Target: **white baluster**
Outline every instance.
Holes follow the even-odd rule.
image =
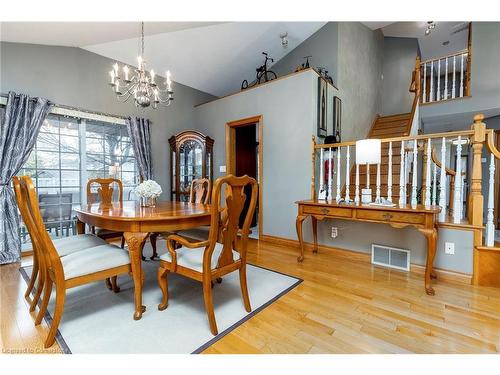
[[[375,202],[380,203],[381,199],[381,192],[380,169],[380,163],[378,163],[377,166],[376,186],[376,197]]]
[[[347,148],[346,161],[346,179],[345,181],[346,185],[345,196],[345,200],[346,202],[350,202],[351,201],[350,196],[350,148],[348,144]]]
[[[486,234],[486,246],[491,247],[495,246],[494,245],[495,229],[494,220],[494,183],[495,165],[494,156],[492,153],[491,156],[489,170],[489,180],[488,203],[487,209],[488,213],[487,215]]]
[[[456,56],[453,56],[453,73],[452,77],[453,81],[452,86],[452,98],[455,98],[456,96]]]
[[[444,95],[444,99],[445,101],[448,97],[448,57],[446,57],[445,64],[445,82]]]
[[[341,162],[340,164],[341,154],[341,149],[339,146],[337,149],[337,187],[336,198],[336,202],[339,203],[341,199],[340,182],[341,181],[340,176],[341,175],[340,168]]]
[[[320,181],[318,195],[318,199],[325,199],[326,193],[325,195],[326,191],[324,189],[324,181],[323,164],[324,164],[323,160],[324,156],[324,151],[322,147],[320,150],[320,171],[319,175],[320,177]]]
[[[431,61],[430,79],[430,102],[432,102],[434,98],[434,94],[433,91],[434,87],[433,78],[433,62],[435,61]]]
[[[426,173],[425,192],[425,203],[424,201],[425,206],[430,206],[431,204],[431,151],[431,140],[429,137],[427,144],[427,150],[426,154],[427,158],[426,167]]]
[[[441,209],[439,216],[439,221],[443,223],[446,219],[446,190],[447,188],[445,160],[446,162],[446,142],[445,137],[442,138],[441,153],[441,159],[440,182],[440,188],[439,205]]]
[[[426,63],[424,63],[423,76],[423,94],[422,92],[423,98],[422,103],[425,103],[426,101]]]
[[[405,159],[404,145],[404,141],[401,141],[400,160],[400,171],[399,192],[399,204],[402,208],[406,203],[404,199],[405,189],[404,187],[405,177],[404,165]]]
[[[438,61],[438,76],[437,87],[436,100],[441,100],[440,87],[441,76],[440,73],[440,67],[441,63],[440,62],[440,58]]]
[[[389,143],[388,160],[388,171],[387,184],[388,184],[387,199],[388,201],[392,202],[392,142]]]
[[[326,197],[330,200],[332,200],[332,176],[333,162],[332,149],[330,146],[329,151],[328,174],[328,197]]]
[[[464,91],[464,54],[462,54],[461,57],[461,66],[460,83],[460,97],[463,97]]]
[[[356,164],[356,175],[355,186],[355,198],[354,200],[356,205],[359,205],[360,201],[360,197],[359,180],[359,164]]]
[[[416,208],[418,202],[417,201],[417,168],[418,170],[417,163],[418,150],[417,147],[417,141],[415,138],[414,143],[413,150],[413,154],[412,185],[412,189],[411,204],[412,208]]]
[[[456,150],[456,173],[454,195],[454,205],[453,220],[455,224],[460,223],[462,218],[462,182],[461,153],[462,147],[461,140],[461,136],[458,136],[458,142]]]
[[[432,194],[431,205],[437,205],[437,166],[434,162],[433,164],[433,170],[432,189]]]

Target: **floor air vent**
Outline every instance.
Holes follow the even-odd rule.
[[[372,244],[372,255],[371,259],[372,263],[378,265],[406,271],[410,271],[410,251],[408,250],[384,246],[382,245]]]

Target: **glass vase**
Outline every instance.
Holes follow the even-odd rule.
[[[140,203],[141,207],[155,207],[156,203],[156,197],[141,197],[140,199]]]

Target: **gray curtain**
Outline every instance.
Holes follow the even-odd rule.
[[[150,120],[138,117],[134,118],[129,117],[126,122],[129,136],[131,140],[139,171],[140,176],[142,180],[152,179],[152,163],[151,150],[150,127]]]
[[[0,264],[12,263],[20,260],[21,242],[19,234],[19,218],[14,193],[10,185],[11,178],[17,174],[29,156],[35,144],[41,126],[53,104],[44,98],[32,98],[24,94],[17,95],[13,92],[9,92],[7,103],[0,127]]]

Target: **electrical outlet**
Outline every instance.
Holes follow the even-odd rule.
[[[222,173],[226,173],[226,167],[225,165],[221,165],[219,168],[219,172]]]
[[[331,227],[331,237],[333,238],[337,238],[338,234],[338,228],[336,227]]]
[[[445,242],[445,254],[452,255],[456,254],[455,253],[455,244],[452,242]]]

